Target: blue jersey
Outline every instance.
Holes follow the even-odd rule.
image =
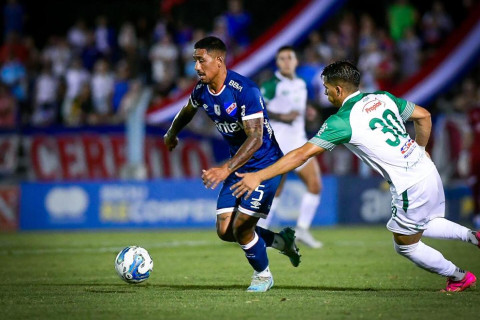
[[[263,118],[264,127],[263,130],[263,143],[246,164],[241,167],[237,172],[244,172],[255,171],[266,167],[275,162],[283,155],[274,136],[266,111],[260,91],[254,82],[233,71],[228,70],[225,82],[221,90],[215,94],[209,90],[208,85],[198,82],[190,97],[191,103],[195,108],[202,107],[215,124],[218,130],[229,145],[230,157],[234,156],[247,137],[243,127],[243,121],[258,118]]]

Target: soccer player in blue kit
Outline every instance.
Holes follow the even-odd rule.
[[[269,166],[282,157],[282,153],[275,139],[264,105],[260,91],[254,82],[225,67],[226,46],[220,39],[211,36],[200,40],[195,44],[193,57],[199,80],[193,91],[187,104],[178,112],[164,138],[164,142],[170,151],[174,149],[178,142],[177,135],[193,118],[198,109],[202,108],[212,120],[220,133],[229,145],[230,159],[221,166],[203,170],[202,177],[205,187],[213,189],[223,181],[217,203],[217,218],[216,227],[219,238],[225,241],[239,243],[254,271],[251,284],[246,291],[253,292],[265,292],[273,286],[273,278],[270,271],[266,247],[273,247],[288,256],[293,266],[297,267],[301,261],[295,241],[295,230],[286,227],[279,234],[257,226],[258,218],[266,218],[281,178],[277,177],[265,181],[253,193],[251,199],[236,198],[229,188],[239,180],[234,172],[253,172]]]

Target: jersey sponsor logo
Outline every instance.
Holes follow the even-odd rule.
[[[216,115],[220,116],[221,114],[220,106],[216,104],[214,104],[214,111]]]
[[[204,84],[201,83],[197,84],[196,89],[195,87],[196,90],[200,89],[203,85]]]
[[[215,123],[215,125],[220,132],[223,133],[230,133],[237,132],[241,130],[243,130],[243,125],[239,122],[230,123],[225,121],[226,122],[220,122],[216,120]]]
[[[401,151],[402,154],[404,158],[407,158],[413,151],[416,147],[415,141],[413,139],[409,138],[406,143],[402,146]]]
[[[375,100],[369,102],[363,107],[362,111],[369,113],[374,111],[379,107],[385,104],[383,102],[379,100],[375,99]]]
[[[232,115],[230,116],[234,116],[235,115],[237,110],[237,106],[235,102],[234,102],[230,104],[229,103],[225,103],[226,110],[227,114]]]
[[[241,92],[243,88],[243,87],[239,85],[236,81],[232,80],[230,80],[229,83],[230,86]]]

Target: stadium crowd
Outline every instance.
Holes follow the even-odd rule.
[[[182,93],[197,81],[191,56],[193,44],[209,33],[224,40],[230,51],[229,59],[233,59],[252,43],[252,24],[256,18],[244,8],[243,0],[229,0],[226,9],[213,19],[211,30],[188,24],[186,20],[173,17],[171,7],[165,8],[169,1],[160,2],[156,22],[140,17],[136,22],[126,21],[117,26],[110,23],[108,16],[98,15],[90,26],[86,17],[77,21],[63,34],[51,34],[44,45],[38,47],[36,38],[24,32],[23,21],[27,13],[20,0],[10,0],[3,6],[4,37],[0,49],[0,128],[18,128],[24,126],[44,127],[52,125],[83,126],[123,123],[129,95],[137,92],[139,82],[154,87],[152,106],[158,106]],[[349,2],[322,26],[309,35],[307,41],[298,47],[299,62],[298,75],[306,80],[309,90],[309,106],[307,114],[307,133],[314,134],[326,118],[335,111],[326,100],[320,76],[324,66],[334,60],[347,59],[356,63],[363,75],[361,86],[364,91],[386,90],[415,74],[462,22],[476,2],[468,0],[462,0],[455,12],[446,9],[447,1],[432,0],[419,6],[404,0],[383,3],[382,12],[360,10]],[[436,116],[433,143],[441,141],[442,125],[449,133],[450,157],[442,162],[440,156],[437,164],[442,172],[447,172],[445,178],[463,176],[465,152],[479,139],[467,139],[471,132],[468,117],[470,111],[480,107],[480,79],[477,72],[480,65],[476,65],[468,77],[427,107]],[[200,118],[190,128],[205,134],[212,134],[212,127]],[[253,78],[258,83],[271,76],[274,67],[268,66]],[[189,6],[189,1],[172,1],[175,6]]]

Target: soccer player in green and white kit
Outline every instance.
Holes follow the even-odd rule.
[[[236,174],[244,178],[232,187],[234,195],[249,197],[251,193],[262,181],[287,172],[303,164],[310,158],[338,145],[343,144],[363,161],[383,176],[389,183],[392,196],[392,216],[386,227],[393,233],[394,247],[397,252],[422,268],[434,273],[447,277],[446,292],[462,291],[475,285],[476,279],[475,275],[458,267],[433,248],[428,246],[421,241],[422,236],[443,239],[454,239],[468,242],[480,247],[480,232],[472,230],[445,219],[445,200],[443,186],[437,170],[425,149],[431,130],[431,122],[430,113],[425,109],[411,102],[398,98],[387,92],[361,93],[358,89],[360,81],[360,73],[354,65],[345,61],[337,61],[327,66],[322,73],[323,82],[328,100],[339,109],[336,114],[328,118],[315,136],[301,147],[293,150],[269,167],[253,173]],[[413,120],[415,129],[415,141],[410,137],[406,131],[403,123],[408,120]]]
[[[277,50],[276,59],[277,70],[273,78],[262,84],[261,90],[265,100],[267,110],[271,125],[275,133],[275,137],[281,149],[284,154],[301,146],[308,141],[305,131],[305,116],[307,105],[307,88],[304,80],[296,76],[296,69],[298,62],[294,48],[290,46],[283,46]],[[306,186],[307,190],[302,197],[299,214],[295,231],[296,240],[301,242],[312,248],[322,248],[322,243],[314,238],[309,231],[312,222],[320,202],[322,185],[319,166],[315,158],[311,158],[306,163],[295,169],[295,172]],[[258,226],[268,229],[276,210],[285,181],[287,175],[284,175],[274,197],[269,214],[266,219],[259,220]]]

